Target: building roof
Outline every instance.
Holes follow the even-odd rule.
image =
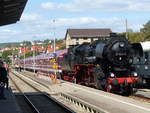
[[[69,34],[71,38],[91,38],[94,37],[92,38],[98,37],[109,36],[112,31],[110,30],[112,29],[68,29],[66,35]],[[65,38],[66,40],[66,37]]]
[[[15,23],[20,20],[20,18],[27,2],[29,0],[0,0],[0,26],[4,25],[8,25],[9,24]]]

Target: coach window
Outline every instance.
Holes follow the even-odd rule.
[[[76,41],[76,45],[79,45],[79,39],[77,37]]]

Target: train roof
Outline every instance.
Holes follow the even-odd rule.
[[[20,20],[22,13],[25,7],[28,0],[0,0],[0,26],[11,24],[15,23]]]
[[[54,52],[50,52],[52,53],[42,54],[38,55],[34,57],[30,57],[25,59],[25,61],[32,60],[35,58],[37,60],[43,59],[47,59],[54,58]],[[56,56],[58,56],[67,52],[67,49],[62,50],[56,51],[55,55],[56,53]]]

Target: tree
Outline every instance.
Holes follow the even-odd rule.
[[[127,30],[128,33],[133,33],[133,29],[130,28],[128,29]]]
[[[31,47],[32,45],[33,44],[29,41],[24,41],[21,43],[27,47]]]
[[[62,46],[57,50],[62,50],[66,49],[66,45]]]
[[[25,54],[25,58],[32,57],[33,55],[33,51],[31,52],[29,52]],[[40,53],[41,52],[35,51],[35,56],[39,55]],[[19,57],[21,58],[19,59],[24,59],[24,55]]]
[[[61,39],[56,39],[56,44],[64,43],[62,42],[65,40]]]
[[[144,40],[144,34],[140,32],[131,32],[133,33],[129,33],[128,36],[128,40],[133,43],[143,42]]]
[[[144,26],[143,24],[143,29],[142,27],[141,31],[144,35],[144,39],[147,41],[148,39],[150,42],[150,19]]]
[[[140,32],[128,32],[128,38],[129,42],[134,43],[143,42],[144,40],[144,34]],[[120,33],[119,36],[124,37],[126,36],[126,33]]]
[[[44,44],[47,45],[51,43],[51,40],[47,39],[45,41],[44,39]]]
[[[11,60],[9,56],[12,56],[13,52],[12,50],[7,50],[8,51],[4,51],[2,54],[1,60],[7,63],[11,63]]]

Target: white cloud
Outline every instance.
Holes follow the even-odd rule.
[[[51,19],[51,22],[48,24],[50,24],[52,28],[53,28],[54,25],[56,30],[58,32],[63,32],[61,31],[65,32],[63,34],[66,32],[66,29],[71,28],[110,28],[113,30],[111,31],[118,32],[125,32],[126,28],[125,27],[125,20],[117,17],[106,18],[102,18],[86,17],[82,17],[78,18],[60,18],[56,19],[55,24],[55,26],[54,24],[54,22],[53,24]],[[128,27],[134,30],[135,31],[139,31],[139,30],[142,25],[139,21],[136,21],[132,20],[134,21],[129,21],[129,23]],[[61,37],[59,36],[60,34],[58,33],[58,37]]]
[[[41,6],[46,9],[54,9],[57,4],[50,2],[45,2],[47,3],[42,3]]]
[[[67,27],[77,25],[87,24],[94,23],[98,21],[96,18],[90,17],[80,17],[78,18],[60,18],[56,19],[56,20],[55,24],[58,26],[69,26]]]
[[[64,38],[66,31],[69,28],[110,28],[115,32],[124,32],[125,30],[125,20],[117,17],[105,18],[87,17],[78,17],[74,18],[56,18],[56,20],[54,24],[53,19],[50,20],[40,19],[40,21],[36,20],[36,18],[26,22],[20,22],[17,24],[15,24],[15,27],[10,28],[6,26],[6,27],[0,29],[1,42],[11,42],[29,40],[27,41],[37,40],[52,39],[54,36],[54,31],[56,35],[56,38]],[[129,23],[129,28],[131,28],[134,30],[138,30],[141,24],[138,22],[133,21]]]
[[[70,2],[66,3],[50,2],[42,3],[41,6],[43,8],[51,10],[60,10],[60,11],[64,10],[70,12],[74,12],[91,11],[107,11],[111,12],[114,11],[118,12],[123,11],[137,11],[141,12],[146,11],[150,11],[150,1],[148,0],[113,0],[115,1],[109,0],[71,0]]]
[[[21,18],[21,21],[34,21],[42,17],[39,16],[41,15],[35,14],[28,14],[24,13]]]
[[[4,29],[0,30],[0,32],[7,33],[17,33],[17,31],[15,30],[7,29]]]

